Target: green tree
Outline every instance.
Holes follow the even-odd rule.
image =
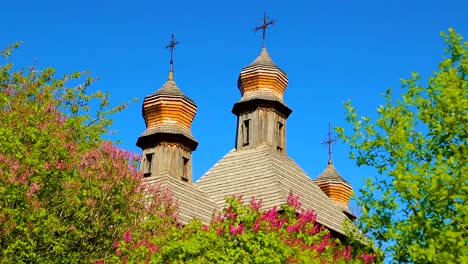
[[[447,33],[442,33],[446,44],[446,57],[439,65],[439,71],[429,78],[427,85],[420,85],[420,76],[414,72],[410,79],[402,81],[403,94],[397,100],[389,88],[384,96],[386,102],[377,109],[378,116],[375,120],[366,116],[359,118],[355,109],[351,106],[350,102],[346,103],[347,120],[353,127],[352,133],[346,133],[343,128],[339,128],[340,135],[351,147],[351,157],[356,159],[358,166],[364,165],[376,168],[381,177],[367,179],[366,184],[360,191],[358,202],[362,209],[363,215],[360,219],[362,229],[396,262],[419,263],[468,263],[468,104],[468,42],[463,43],[462,37],[450,28]]]
[[[136,237],[155,233],[176,221],[175,210],[170,194],[160,192],[149,201],[145,195],[147,191],[159,192],[157,189],[142,185],[142,178],[136,167],[138,156],[115,147],[111,142],[102,140],[102,136],[108,133],[111,120],[108,116],[124,108],[125,104],[109,109],[109,95],[101,92],[88,93],[93,78],[85,73],[75,73],[56,78],[53,69],[38,70],[32,67],[15,71],[12,63],[7,63],[0,67],[0,263],[81,263],[104,259],[114,252],[111,242],[126,231],[134,233]],[[3,51],[2,55],[8,58],[12,50],[19,45],[15,44]],[[70,83],[79,85],[67,87]]]

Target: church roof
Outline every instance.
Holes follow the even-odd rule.
[[[161,174],[154,176],[145,179],[145,184],[151,185],[154,184],[159,184],[161,188],[168,188],[173,194],[176,199],[179,203],[179,216],[182,223],[185,224],[194,218],[201,220],[203,223],[208,224],[210,223],[213,215],[217,209],[217,204],[210,199],[205,193],[201,191],[199,187],[193,184],[186,183],[173,177],[168,173],[161,173]]]
[[[241,194],[247,198],[254,197],[262,200],[265,210],[275,206],[279,206],[286,203],[286,199],[291,191],[296,195],[299,195],[301,201],[304,208],[311,209],[317,213],[317,221],[322,224],[335,231],[345,235],[343,224],[347,217],[321,190],[307,174],[289,157],[276,151],[266,144],[253,149],[237,151],[238,150],[232,150],[210,169],[205,175],[200,178],[196,184],[217,203],[218,207],[221,208],[225,206],[225,197],[235,194],[237,195]]]

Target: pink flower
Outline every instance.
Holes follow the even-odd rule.
[[[202,228],[204,231],[208,231],[209,230],[209,226],[204,224],[202,227]]]
[[[264,213],[264,214],[261,218],[261,220],[266,221],[264,220],[271,222],[277,219],[278,215],[276,206],[272,208]]]
[[[113,246],[114,248],[118,248],[119,246],[117,237],[115,240],[114,238]]]
[[[221,213],[218,213],[214,220],[214,222],[221,222],[223,219],[223,215],[222,217]]]
[[[130,231],[126,231],[123,238],[125,239],[123,240],[127,243],[129,243],[132,239]]]
[[[257,233],[259,231],[260,227],[260,221],[258,220],[257,219],[254,223],[252,228],[255,233]]]
[[[151,255],[153,252],[157,252],[159,249],[156,245],[149,243],[148,242],[147,246],[150,253]]]
[[[250,203],[252,207],[255,211],[257,211],[261,208],[262,204],[262,201],[260,200],[255,200],[254,196],[253,198],[252,196]]]
[[[223,230],[223,228],[221,227],[219,227],[216,232],[216,233],[218,236],[222,234]]]
[[[233,210],[232,206],[229,206],[226,211],[225,213],[225,217],[228,219],[236,219],[238,214],[235,212],[233,212]]]
[[[291,233],[298,232],[299,230],[299,225],[295,224],[297,225],[292,225],[287,227],[287,232]]]
[[[364,253],[362,257],[363,259],[365,264],[370,263],[374,263],[375,261],[375,257],[371,255],[365,254]]]
[[[121,251],[117,250],[116,253],[117,256],[121,256],[122,252],[121,254]]]
[[[239,234],[243,234],[244,232],[244,227],[242,223],[237,226],[237,227],[233,225],[230,225],[230,233],[233,235]]]
[[[344,256],[345,260],[349,260],[351,257],[351,247],[349,244],[346,248],[346,249],[343,253],[343,258]]]
[[[312,210],[307,210],[307,211],[299,213],[299,217],[301,221],[303,221],[304,224],[308,222],[316,223],[316,216],[315,212],[311,211]]]
[[[290,192],[288,197],[287,199],[287,203],[291,206],[296,209],[299,209],[301,206],[301,202],[299,200],[299,196],[294,196],[292,192]]]
[[[33,182],[30,186],[28,192],[26,194],[27,197],[30,197],[41,188],[41,185],[35,182]]]

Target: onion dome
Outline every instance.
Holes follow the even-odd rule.
[[[238,79],[238,87],[244,100],[248,98],[257,97],[268,99],[275,99],[283,101],[283,95],[288,83],[288,78],[285,72],[281,70],[278,66],[276,66],[267,52],[266,48],[262,48],[260,55],[249,65],[243,68]]]
[[[165,138],[176,139],[186,141],[188,141],[188,146],[191,150],[195,150],[198,144],[191,133],[191,126],[196,113],[197,106],[194,101],[182,93],[176,84],[173,79],[172,71],[171,71],[167,82],[156,92],[146,97],[145,97],[142,108],[142,114],[146,125],[146,129],[142,136],[141,135],[137,142],[137,146],[142,147],[142,144],[145,144],[145,136],[156,134],[165,135]]]
[[[346,213],[352,215],[349,210],[348,205],[352,192],[352,188],[349,182],[348,182],[341,176],[339,174],[333,165],[334,164],[329,163],[326,169],[322,173],[321,175],[316,178],[314,182],[320,187],[323,192],[341,208]]]
[[[292,111],[283,103],[283,96],[288,83],[288,75],[275,64],[267,52],[266,48],[262,48],[260,55],[249,65],[243,68],[239,76],[237,85],[241,93],[242,97],[234,106],[233,113],[237,115],[238,113],[252,105],[258,106],[259,103],[273,105],[276,109],[287,117]],[[246,102],[250,104],[242,104]]]

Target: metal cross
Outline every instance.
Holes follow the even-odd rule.
[[[268,22],[268,18],[265,11],[263,19],[263,24],[255,28],[255,31],[257,31],[261,29],[262,31],[263,47],[265,47],[266,37],[266,31],[267,27],[274,24],[276,22],[273,20],[269,20]]]
[[[173,58],[173,54],[175,47],[175,46],[180,42],[175,40],[175,36],[173,33],[169,45],[166,46],[166,48],[170,49],[171,56],[170,59],[170,72],[173,72],[173,63],[174,65]]]
[[[332,164],[332,144],[336,143],[337,141],[336,137],[334,137],[332,132],[331,129],[331,125],[329,122],[329,127],[328,138],[326,139],[321,143],[324,145],[328,145],[328,156],[329,154],[328,160],[328,164]]]

